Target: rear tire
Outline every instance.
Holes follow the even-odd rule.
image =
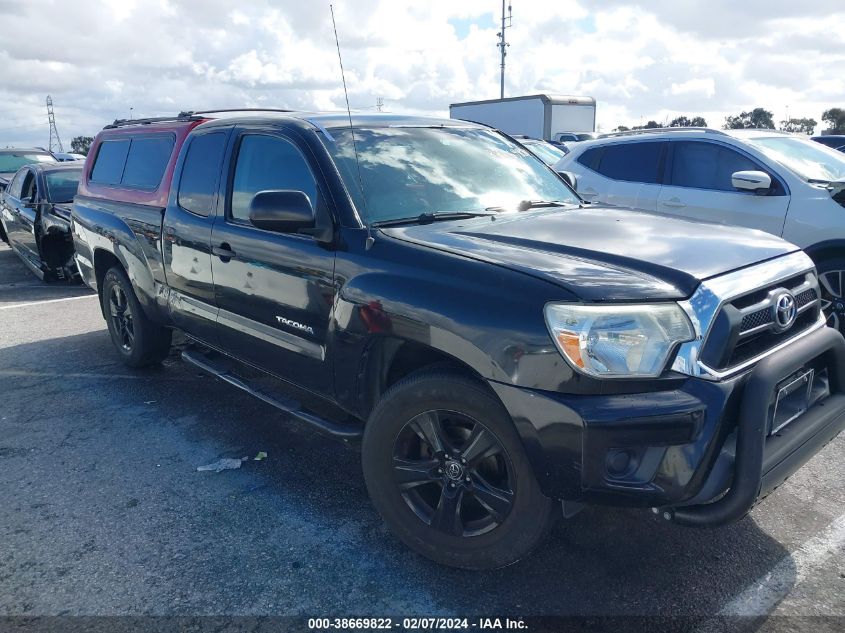
[[[827,318],[827,324],[845,334],[845,258],[838,258],[834,257],[820,261],[817,266],[822,297],[822,308]]]
[[[141,368],[159,363],[168,356],[171,344],[172,331],[153,323],[145,314],[124,271],[118,267],[113,267],[105,273],[102,285],[101,303],[107,323],[110,336],[124,364],[133,368]]]
[[[386,393],[373,412],[366,427],[362,447],[363,473],[371,500],[386,523],[405,544],[422,555],[444,565],[475,570],[493,569],[510,565],[530,553],[546,535],[551,524],[554,502],[541,493],[511,418],[500,402],[481,384],[458,373],[440,371],[416,373],[398,382]]]

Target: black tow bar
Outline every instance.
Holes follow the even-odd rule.
[[[818,434],[845,415],[842,397],[845,393],[845,340],[837,330],[824,327],[763,360],[755,367],[745,386],[737,429],[737,443],[732,482],[727,492],[715,502],[684,507],[654,509],[666,519],[682,525],[697,527],[715,527],[735,521],[747,514],[759,496],[763,485],[768,413],[773,393],[778,382],[814,359],[824,356],[830,375],[830,397],[804,414],[800,420],[802,426],[819,430]],[[799,449],[813,441],[804,434],[796,434],[796,446],[789,446],[788,456],[776,464],[767,465],[766,471],[777,469],[790,475],[815,453]],[[823,406],[826,402],[834,406]]]

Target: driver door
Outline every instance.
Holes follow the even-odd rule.
[[[18,207],[16,227],[16,238],[19,248],[24,256],[28,258],[35,266],[40,266],[40,257],[38,245],[37,227],[40,219],[42,198],[36,173],[29,169],[23,181],[22,192]]]
[[[330,359],[327,349],[329,326],[335,294],[333,282],[335,252],[306,234],[273,232],[256,228],[249,220],[250,204],[256,192],[271,190],[292,190],[305,192],[314,208],[327,203],[307,150],[284,134],[258,129],[236,129],[235,150],[228,171],[224,205],[218,206],[218,216],[212,228],[212,270],[218,314],[218,339],[224,351],[308,389],[329,394],[333,387]]]

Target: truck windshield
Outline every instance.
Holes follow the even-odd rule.
[[[352,135],[349,129],[335,128],[324,141],[337,166],[363,221],[368,224],[438,213],[480,212],[486,209],[515,210],[525,201],[553,201],[577,205],[581,201],[540,159],[496,133],[485,129],[439,127],[395,127],[355,128],[355,149],[352,144]],[[360,185],[355,156],[356,147],[360,164]]]

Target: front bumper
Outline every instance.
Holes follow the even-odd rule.
[[[680,379],[670,391],[620,395],[578,396],[528,390],[494,382],[490,383],[512,416],[542,489],[548,496],[587,503],[665,508],[664,515],[681,523],[700,526],[724,524],[742,517],[756,502],[804,464],[845,427],[845,340],[836,330],[822,328],[766,358],[745,374],[718,383],[697,378]],[[784,379],[810,364],[827,368],[830,394],[774,435],[769,433],[768,420],[777,387]]]

